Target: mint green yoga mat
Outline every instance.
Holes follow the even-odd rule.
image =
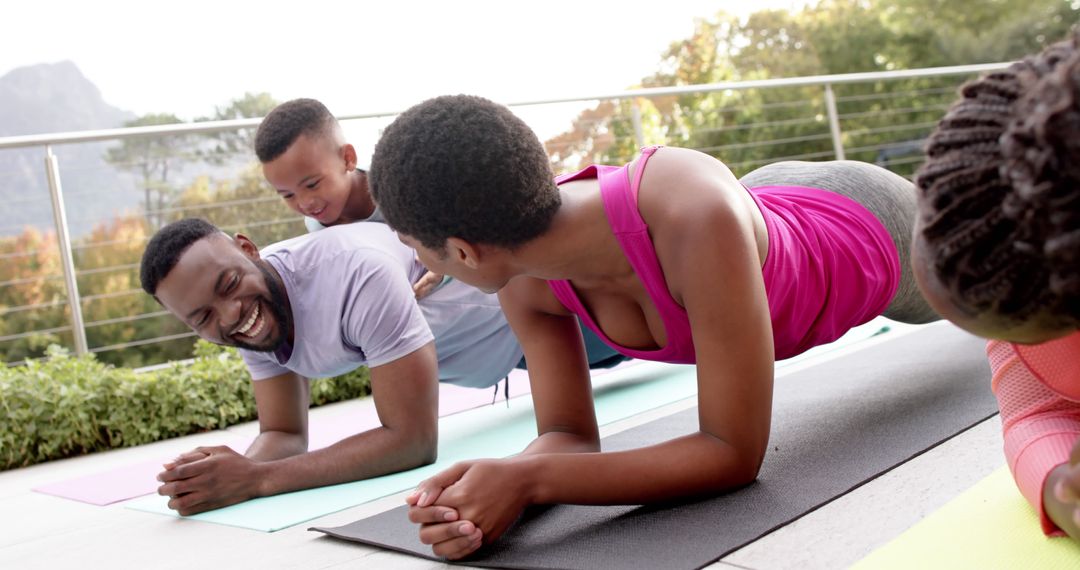
[[[439,460],[434,464],[408,471],[367,480],[261,498],[186,518],[270,532],[285,528],[408,489],[459,460],[484,457],[505,457],[519,452],[537,436],[531,397],[525,396],[509,400],[508,406],[502,402],[440,419]],[[696,394],[695,367],[642,363],[604,376],[604,384],[594,388],[598,424],[604,425]],[[179,516],[167,506],[167,497],[151,495],[124,503],[128,508],[171,516]]]
[[[261,498],[221,509],[187,517],[191,519],[270,532],[285,528],[406,490],[456,462],[465,459],[505,457],[520,452],[537,436],[531,397],[523,396],[509,400],[508,408],[503,402],[441,418],[439,458],[435,464],[413,470],[367,480]],[[594,374],[594,395],[598,425],[604,425],[696,395],[696,367],[637,361],[603,374]],[[850,331],[834,343],[817,347],[792,359],[776,362],[777,373],[781,375],[784,368],[829,353],[837,354],[897,327],[896,323],[880,317]],[[167,507],[167,498],[151,494],[124,503],[128,508],[175,517],[180,516]]]

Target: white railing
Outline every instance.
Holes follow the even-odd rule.
[[[777,148],[779,155],[729,163],[733,170],[750,168],[765,162],[788,159],[842,159],[848,156],[876,153],[889,166],[913,165],[922,158],[910,151],[933,125],[933,120],[906,121],[906,117],[945,109],[958,84],[903,92],[862,93],[845,97],[837,92],[839,86],[924,78],[969,76],[1005,67],[1007,62],[967,66],[717,83],[702,85],[640,89],[601,94],[509,103],[527,120],[533,110],[576,104],[575,113],[585,104],[606,101],[629,101],[632,140],[637,147],[656,142],[684,142],[689,139],[650,141],[643,123],[641,102],[692,95],[821,87],[820,100],[809,96],[799,100],[757,104],[756,109],[779,114],[799,112],[795,117],[724,125],[714,129],[700,129],[695,133],[699,138],[711,134],[745,135],[776,127],[821,126],[821,131],[764,140],[738,139],[700,146],[699,150],[722,155],[762,147]],[[0,280],[0,288],[64,279],[65,297],[0,307],[0,316],[33,311],[67,308],[68,324],[31,330],[0,331],[0,345],[37,335],[70,332],[75,353],[103,352],[192,337],[192,332],[178,332],[99,346],[88,346],[86,328],[121,325],[145,319],[170,318],[162,310],[83,321],[83,304],[102,299],[144,294],[137,288],[101,294],[80,295],[77,277],[137,270],[137,264],[127,263],[89,269],[77,269],[74,252],[88,253],[95,248],[134,243],[122,240],[73,245],[60,168],[55,146],[127,141],[132,139],[252,131],[262,119],[234,120],[100,130],[0,138],[0,152],[40,147],[60,260],[59,274]],[[153,210],[148,202],[145,214],[159,216],[183,210],[190,214],[193,210],[248,206],[279,201],[268,189],[264,196],[185,208],[167,204]],[[400,111],[340,116],[342,123],[357,122],[385,124]],[[0,231],[17,227],[20,216],[11,209],[39,200],[30,196],[8,204],[9,215]],[[885,119],[887,124],[846,131],[843,125],[869,118]],[[293,223],[296,219],[279,217],[245,224],[242,229]],[[19,258],[50,252],[27,250],[0,254],[0,265]],[[856,144],[861,137],[875,136],[895,132],[896,141]],[[889,99],[919,99],[918,106],[885,108]],[[736,113],[742,108],[734,106],[716,112]],[[855,109],[841,113],[841,105]]]

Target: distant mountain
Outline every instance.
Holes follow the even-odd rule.
[[[34,65],[15,69],[0,77],[0,137],[114,128],[135,117],[133,113],[119,109],[105,102],[98,88],[84,76],[73,62]],[[53,146],[53,151],[58,158],[70,229],[74,235],[82,234],[121,211],[137,208],[141,197],[130,174],[117,171],[102,158],[108,147],[117,143],[84,143]],[[46,230],[53,228],[53,220],[44,167],[45,148],[0,150],[0,203],[5,214],[0,223],[0,236],[20,233],[25,225],[30,225]]]
[[[11,136],[120,127],[125,121],[135,118],[134,114],[112,106],[105,102],[98,88],[84,76],[73,62],[65,61],[60,63],[34,65],[15,69],[0,77],[0,136]]]

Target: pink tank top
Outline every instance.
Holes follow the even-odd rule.
[[[772,186],[748,190],[765,219],[769,240],[769,250],[762,272],[770,310],[776,359],[790,358],[816,345],[836,340],[850,328],[880,315],[892,300],[900,281],[900,262],[896,247],[885,228],[869,211],[851,199],[822,189],[788,186]],[[571,175],[557,177],[556,184],[593,177],[599,181],[605,212],[617,241],[659,312],[667,334],[667,345],[655,351],[637,350],[616,345],[601,331],[568,280],[555,280],[547,282],[557,299],[612,348],[629,357],[675,363],[696,363],[691,329],[686,311],[670,295],[646,225],[637,208],[637,197],[640,181],[649,158],[659,147],[644,148],[632,183],[628,183],[627,167],[593,165]]]

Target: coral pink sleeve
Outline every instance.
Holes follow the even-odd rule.
[[[1080,403],[1064,396],[1048,387],[1038,372],[1029,366],[1030,358],[1021,359],[1014,344],[998,341],[989,341],[987,349],[993,376],[993,390],[998,399],[1003,427],[1005,455],[1016,482],[1023,495],[1038,511],[1044,532],[1048,534],[1062,534],[1045,513],[1042,502],[1042,491],[1045,480],[1053,468],[1068,461],[1070,453],[1080,436]],[[1025,347],[1025,358],[1030,356],[1033,347]],[[1066,356],[1059,351],[1052,355],[1058,358]],[[1080,360],[1080,354],[1070,355]]]

